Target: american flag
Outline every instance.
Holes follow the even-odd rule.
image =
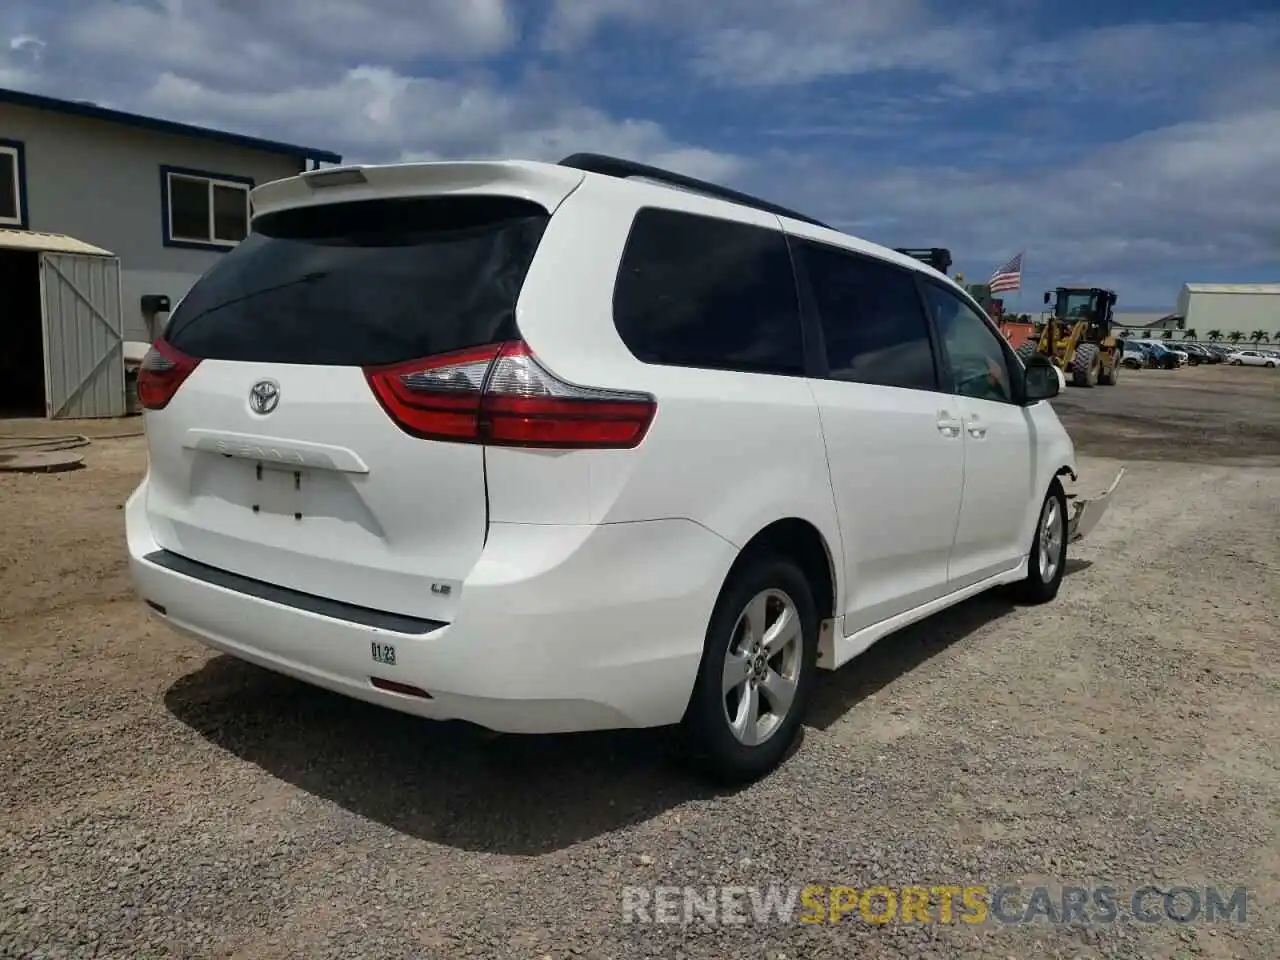
[[[1019,253],[994,271],[988,283],[989,289],[992,294],[1013,290],[1020,290],[1021,284],[1021,275],[1024,253]]]

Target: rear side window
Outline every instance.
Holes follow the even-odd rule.
[[[920,390],[938,390],[938,381],[927,321],[912,273],[886,263],[823,244],[792,238],[797,257],[803,265],[821,323],[830,379]]]
[[[637,214],[622,258],[614,294],[614,316],[617,329],[628,349],[641,361],[654,364],[791,375],[804,373],[803,347],[797,293],[786,240],[780,231],[669,210],[645,208]]]
[[[444,197],[365,201],[284,211],[258,218],[249,237],[227,254],[193,286],[172,316],[164,338],[180,351],[197,358],[323,365],[375,365],[419,358],[515,337],[515,305],[549,216],[544,209],[527,201],[498,197]]]

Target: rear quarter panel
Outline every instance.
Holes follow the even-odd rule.
[[[540,361],[560,378],[581,385],[648,392],[657,398],[657,415],[643,443],[633,450],[546,453],[500,449],[488,450],[491,518],[522,522],[618,523],[677,518],[698,522],[739,547],[771,522],[791,516],[811,522],[823,536],[832,556],[841,552],[821,424],[812,391],[804,378],[658,366],[640,363],[621,341],[613,321],[613,293],[618,267],[635,212],[643,206],[660,205],[781,229],[776,216],[693,195],[656,196],[653,187],[589,177],[556,211],[524,285],[516,314],[520,330]]]

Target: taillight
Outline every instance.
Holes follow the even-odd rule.
[[[365,374],[379,402],[403,431],[422,438],[510,446],[558,448],[629,448],[640,444],[656,411],[656,401],[650,395],[572,385],[559,379],[544,368],[521,340],[464,350],[427,359],[380,367],[366,368]]]
[[[162,410],[170,401],[182,384],[198,366],[199,359],[187,356],[161,339],[157,339],[144,357],[139,369],[137,391],[139,403],[145,410]]]

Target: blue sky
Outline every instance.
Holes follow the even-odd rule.
[[[0,84],[337,150],[354,161],[512,156],[553,159],[581,149],[611,152],[717,179],[799,208],[871,240],[898,246],[949,246],[967,280],[979,281],[1011,254],[1026,250],[1022,308],[1033,309],[1046,286],[1082,282],[1116,287],[1121,310],[1171,308],[1182,281],[1280,281],[1280,8],[1266,2],[988,0],[964,5],[929,0],[81,0],[8,0],[0,11]]]

